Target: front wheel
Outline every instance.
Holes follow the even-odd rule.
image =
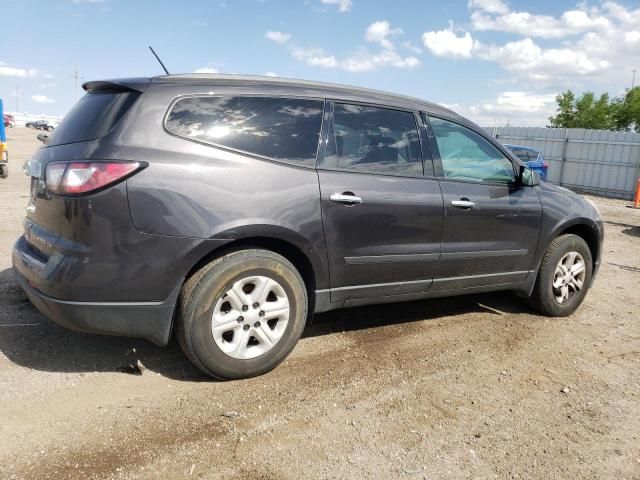
[[[535,310],[547,316],[567,316],[573,313],[581,304],[591,283],[592,271],[592,256],[588,245],[581,237],[571,234],[566,234],[555,239],[548,248],[542,259],[534,289],[528,300],[529,306]]]
[[[285,257],[267,250],[249,249],[230,253],[211,262],[191,277],[185,284],[181,292],[176,330],[179,342],[183,350],[192,363],[209,375],[222,379],[237,379],[260,375],[274,368],[291,352],[301,335],[306,323],[308,303],[305,285],[298,271]]]

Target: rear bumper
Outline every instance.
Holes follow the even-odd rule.
[[[163,347],[168,343],[171,332],[173,315],[179,292],[179,286],[165,301],[151,302],[83,302],[55,299],[34,285],[44,265],[40,264],[37,259],[30,255],[23,236],[14,246],[12,258],[17,280],[35,307],[48,318],[61,326],[74,330],[89,333],[143,338]]]

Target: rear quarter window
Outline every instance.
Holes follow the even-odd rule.
[[[130,91],[96,91],[85,94],[65,117],[50,137],[47,145],[52,146],[98,139],[107,134],[136,101],[141,93]]]
[[[319,100],[264,97],[230,96],[186,97],[178,100],[171,108],[167,116],[165,125],[168,132],[181,137],[279,160],[287,161],[306,166],[315,166],[315,161],[321,125],[324,102]]]

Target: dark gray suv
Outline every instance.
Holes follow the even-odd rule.
[[[544,315],[565,316],[581,304],[599,265],[603,238],[603,225],[596,207],[568,190],[539,181],[515,156],[474,124],[441,106],[408,97],[358,88],[295,80],[223,75],[172,75],[86,83],[86,94],[30,162],[31,193],[24,233],[13,249],[13,262],[18,280],[35,306],[59,325],[86,332],[141,337],[165,346],[174,330],[189,360],[209,375],[227,379],[258,375],[275,367],[293,349],[312,313],[352,306],[500,290],[514,290]]]

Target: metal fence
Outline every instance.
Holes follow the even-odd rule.
[[[549,162],[548,181],[565,186],[577,191],[615,198],[632,199],[640,171],[640,134],[629,132],[619,132],[603,130],[542,128],[528,127],[499,127],[486,129],[502,143],[533,147],[543,152],[544,158]]]

